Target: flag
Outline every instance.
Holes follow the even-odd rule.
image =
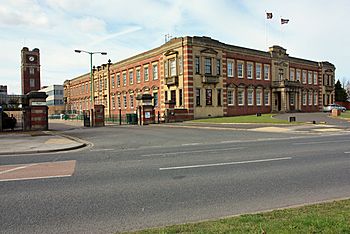
[[[271,13],[266,12],[266,15],[267,19],[272,19],[273,18],[273,14]]]
[[[281,18],[281,24],[287,24],[289,21],[289,19],[285,19]]]

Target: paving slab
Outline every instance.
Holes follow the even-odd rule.
[[[86,143],[74,138],[63,135],[58,135],[52,132],[43,132],[39,132],[13,133],[4,133],[0,134],[0,155],[20,154],[39,153],[52,152],[70,150],[81,148],[87,145]]]

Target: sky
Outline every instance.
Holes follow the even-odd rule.
[[[285,48],[290,56],[317,61],[328,61],[336,65],[336,78],[342,82],[350,80],[350,42],[350,28],[348,16],[350,9],[350,0],[296,0],[290,1],[268,0],[127,0],[0,0],[0,47],[2,54],[0,58],[0,85],[8,85],[8,94],[21,94],[20,51],[24,46],[30,49],[39,48],[41,55],[41,85],[63,84],[64,81],[89,72],[90,68],[89,54],[75,53],[74,49],[108,52],[106,56],[95,54],[92,59],[95,66],[105,63],[110,59],[115,62],[162,45],[167,34],[173,37],[190,36],[207,36],[225,43],[265,51],[272,45],[279,45]],[[289,19],[289,24],[280,25],[280,18]],[[266,12],[274,13],[271,20],[266,20]]]

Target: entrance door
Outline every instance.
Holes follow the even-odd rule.
[[[281,111],[281,92],[277,92],[277,110],[280,111]]]
[[[294,111],[295,109],[295,93],[291,92],[290,94],[289,92],[289,107],[290,111]]]

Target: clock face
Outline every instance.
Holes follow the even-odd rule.
[[[29,56],[28,60],[29,58],[29,61],[33,62],[35,59],[35,57],[33,56]]]

